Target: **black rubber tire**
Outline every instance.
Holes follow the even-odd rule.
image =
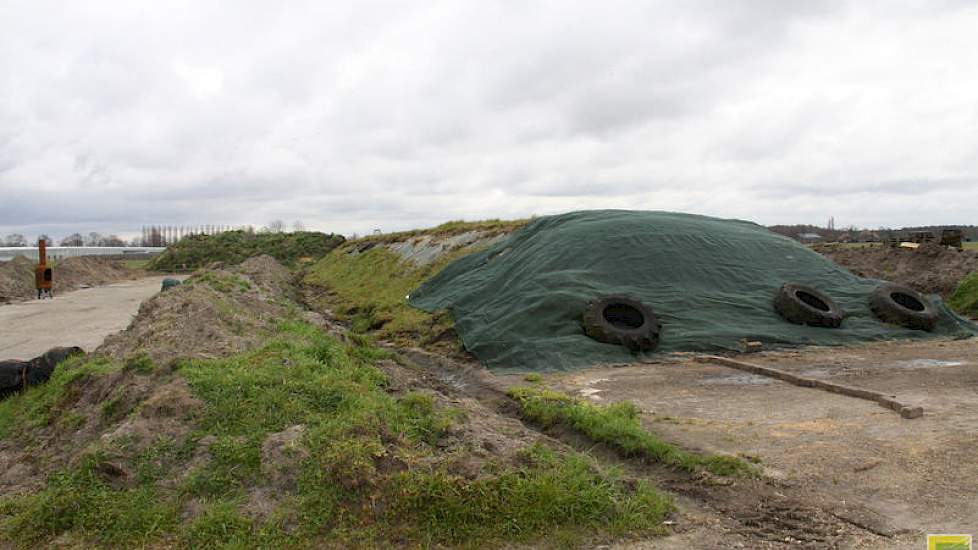
[[[25,378],[29,363],[22,361],[11,360],[9,361],[0,361],[0,400],[24,389]]]
[[[922,294],[910,288],[905,286],[888,283],[880,286],[871,294],[869,302],[874,315],[884,322],[915,330],[931,331],[935,328],[939,316],[937,311],[929,299]]]
[[[777,291],[774,302],[774,309],[782,317],[788,321],[796,324],[828,328],[837,328],[841,326],[845,313],[828,295],[812,287],[791,283],[786,283]]]
[[[583,325],[585,333],[591,338],[604,343],[621,345],[634,352],[650,351],[658,347],[661,325],[656,314],[651,307],[632,297],[620,295],[607,295],[598,297],[588,302],[583,315]]]

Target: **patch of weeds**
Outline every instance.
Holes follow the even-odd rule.
[[[212,459],[207,465],[192,473],[185,487],[187,493],[197,496],[224,498],[240,494],[245,486],[253,484],[260,473],[261,460],[260,441],[238,437],[224,436],[213,442],[209,449]]]
[[[542,382],[543,378],[539,373],[531,373],[524,376],[524,381],[532,383],[538,383]]]
[[[187,548],[239,548],[254,547],[252,536],[254,525],[253,521],[241,515],[236,502],[220,500],[209,504],[201,515],[196,518],[182,529],[180,539]]]
[[[3,510],[9,517],[0,523],[0,533],[4,538],[25,543],[36,543],[67,532],[76,532],[101,543],[119,546],[130,546],[151,540],[172,529],[179,523],[179,513],[173,502],[161,496],[155,488],[146,486],[126,489],[115,489],[106,484],[98,472],[97,465],[101,458],[97,455],[90,455],[75,469],[53,475],[49,480],[46,488],[36,494],[11,498],[4,501]]]
[[[206,271],[202,273],[196,274],[183,283],[188,285],[205,284],[217,291],[223,293],[230,293],[237,292],[242,293],[251,290],[252,286],[250,282],[236,274],[211,271]]]
[[[544,427],[561,426],[577,431],[592,440],[606,445],[625,456],[638,456],[687,471],[706,470],[718,475],[753,475],[756,470],[744,461],[732,456],[704,456],[687,452],[662,440],[642,426],[638,407],[630,402],[621,402],[609,405],[598,405],[585,402],[556,391],[527,387],[517,387],[509,390],[507,394],[519,403],[524,417]]]
[[[303,258],[320,258],[344,241],[343,236],[305,231],[273,233],[236,230],[212,235],[191,235],[170,246],[161,254],[152,260],[146,268],[154,270],[197,269],[214,262],[222,262],[227,265],[236,265],[249,258],[266,254],[270,255],[284,265],[293,265]]]
[[[151,374],[155,371],[155,366],[152,360],[146,352],[140,352],[127,357],[126,359],[124,368],[129,371],[145,375]]]
[[[125,417],[131,410],[123,394],[116,392],[110,396],[110,398],[103,402],[100,409],[100,413],[103,420],[107,423],[112,423]]]
[[[972,317],[978,317],[978,272],[975,272],[962,279],[952,296],[949,298],[947,303],[958,313]]]
[[[59,418],[59,424],[69,431],[76,431],[86,424],[87,420],[86,417],[74,411],[68,411]]]
[[[352,246],[343,246],[332,252],[312,267],[305,280],[308,284],[325,288],[330,292],[322,298],[339,317],[351,323],[353,331],[357,333],[376,333],[378,337],[402,343],[420,342],[430,344],[444,340],[446,334],[451,334],[450,344],[457,347],[459,341],[454,337],[452,317],[445,311],[433,315],[410,306],[406,297],[424,281],[438,273],[452,261],[478,249],[473,247],[463,248],[444,255],[431,265],[419,266],[404,261],[395,252],[383,247],[374,247],[362,253],[351,255]]]
[[[481,544],[491,541],[520,542],[534,539],[542,534],[560,533],[565,543],[576,541],[578,535],[599,530],[614,535],[626,533],[662,533],[661,521],[674,509],[670,499],[643,482],[632,485],[622,480],[617,472],[598,472],[587,459],[579,455],[562,456],[543,446],[537,445],[525,451],[525,467],[472,481],[442,472],[404,472],[395,476],[387,491],[397,493],[388,521],[406,523],[423,535],[423,544],[462,544],[477,541]]]

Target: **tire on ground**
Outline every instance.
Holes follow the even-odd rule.
[[[651,307],[632,297],[620,295],[609,295],[597,297],[588,302],[583,315],[584,332],[591,338],[604,343],[621,345],[634,352],[653,350],[658,345],[661,326],[655,313]]]
[[[786,283],[777,291],[774,302],[774,309],[782,317],[792,323],[817,327],[836,328],[840,326],[845,315],[843,310],[826,294],[812,287],[791,283]]]
[[[933,330],[938,320],[938,313],[930,300],[920,293],[906,286],[887,283],[877,288],[870,296],[870,307],[876,317],[887,323],[898,325],[909,329],[929,331]]]

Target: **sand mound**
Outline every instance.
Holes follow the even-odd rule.
[[[978,252],[969,250],[956,250],[934,245],[925,245],[915,249],[884,247],[862,247],[856,248],[822,245],[814,249],[859,276],[896,282],[926,293],[936,293],[946,297],[953,293],[961,280],[969,274],[978,270]]]
[[[138,278],[142,272],[127,268],[121,262],[95,257],[71,257],[60,261],[54,267],[54,294],[75,290],[83,286],[96,286]],[[23,257],[17,257],[9,261],[0,263],[0,303],[15,302],[30,299],[36,296],[34,273],[35,262]]]
[[[159,294],[143,303],[136,317],[126,330],[108,337],[96,351],[120,359],[135,353],[145,353],[158,363],[164,363],[177,357],[194,358],[210,358],[224,356],[247,349],[262,341],[271,321],[284,316],[292,295],[291,274],[270,256],[261,256],[247,261],[240,266],[226,269],[210,269],[198,271],[180,286]]]

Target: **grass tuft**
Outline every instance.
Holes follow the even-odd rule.
[[[640,409],[631,402],[621,402],[609,405],[598,405],[585,402],[552,390],[527,387],[517,387],[509,390],[507,394],[518,402],[525,417],[532,421],[545,427],[561,426],[579,432],[595,442],[603,443],[626,457],[640,457],[687,471],[705,470],[718,475],[754,475],[755,469],[735,456],[704,456],[687,452],[662,440],[642,426],[640,418]]]
[[[954,293],[948,300],[949,305],[960,314],[972,317],[978,317],[978,272],[974,272],[963,279]]]

